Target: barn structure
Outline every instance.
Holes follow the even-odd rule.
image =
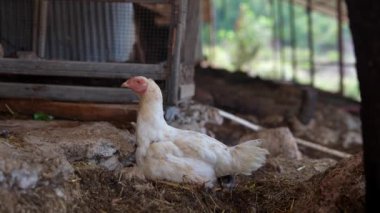
[[[79,120],[105,120],[116,117],[123,120],[131,120],[135,118],[135,113],[137,98],[132,92],[118,88],[124,80],[137,75],[143,75],[153,79],[158,83],[164,94],[166,106],[174,106],[191,99],[195,92],[194,69],[200,51],[199,32],[202,21],[213,23],[212,0],[14,0],[0,0],[0,110],[14,114],[13,110],[30,114],[40,110],[58,117]],[[361,95],[361,105],[360,114],[362,121],[365,179],[366,177],[366,205],[368,211],[379,212],[378,195],[380,191],[380,162],[379,158],[380,142],[380,94],[376,89],[380,80],[380,31],[380,2],[369,0],[287,0],[291,4],[303,5],[307,17],[309,52],[308,62],[310,66],[309,74],[311,78],[310,86],[314,86],[315,69],[313,44],[314,40],[312,11],[317,11],[336,18],[338,51],[339,95],[344,93],[343,79],[345,74],[344,44],[342,40],[342,24],[349,21],[355,47],[356,67],[360,83]],[[111,207],[142,194],[140,190],[165,200],[158,204],[175,210],[175,204],[190,196],[190,201],[185,205],[194,205],[203,211],[207,208],[223,211],[224,198],[229,208],[233,208],[238,202],[243,210],[254,197],[264,200],[264,207],[278,196],[277,190],[282,190],[283,186],[289,187],[292,194],[284,199],[290,204],[284,208],[291,211],[294,203],[303,209],[311,203],[297,203],[296,196],[309,195],[310,188],[300,188],[287,182],[273,181],[270,190],[276,191],[275,196],[268,196],[252,193],[249,189],[260,190],[260,185],[250,183],[236,193],[237,199],[231,198],[230,194],[216,197],[178,185],[167,183],[153,183],[154,187],[164,193],[162,188],[171,187],[186,195],[179,198],[174,196],[167,199],[156,191],[151,194],[152,185],[139,185],[140,188],[123,184],[112,173],[101,171],[95,181],[106,179],[107,183],[119,190],[116,196],[113,189],[106,192],[118,198],[101,200]],[[333,171],[344,176],[348,170],[362,178],[361,154],[352,159],[356,163],[350,167],[350,159],[312,180],[313,184],[322,179],[335,178]],[[291,55],[293,72],[297,73],[297,56],[295,52],[296,43],[294,22],[295,18],[290,6],[288,14],[293,15],[291,24],[286,26],[280,21],[274,25],[273,33],[281,37],[285,27],[290,29],[292,49]],[[93,181],[90,170],[78,175],[84,179],[70,179],[70,184],[81,184],[89,192],[94,189],[85,184]],[[11,139],[8,132],[1,132],[0,139],[5,142],[0,145],[16,151],[19,147],[24,148],[17,139],[14,144],[8,143]],[[54,188],[52,197],[59,199],[57,206],[61,207],[62,192],[67,182],[50,182],[62,187]],[[321,194],[314,204],[318,207],[331,198],[322,193],[326,185],[317,185],[315,191]],[[275,20],[285,9],[281,5],[285,0],[271,0]],[[343,193],[352,193],[343,197],[338,201],[348,206],[332,206],[341,210],[350,208],[350,197],[355,191],[346,191],[341,187]],[[18,172],[14,177],[0,171],[0,186],[9,177],[14,179],[11,185],[18,181]],[[96,155],[91,161],[105,163],[110,159],[118,162],[123,156],[111,157],[104,162]],[[264,173],[283,169],[272,162]],[[276,49],[281,64],[284,49]],[[119,155],[120,151],[111,146],[112,154]],[[295,169],[297,174],[306,168],[302,165]],[[364,185],[364,181],[357,181],[351,185]],[[35,198],[38,207],[41,197],[32,197],[31,201]],[[23,191],[15,197],[24,199]],[[146,202],[138,197],[134,202]],[[195,193],[197,204],[191,200]],[[78,164],[76,155],[72,165]],[[18,126],[0,126],[14,129]],[[20,176],[25,177],[24,167]],[[304,194],[298,193],[300,189],[305,190]],[[27,178],[35,174],[26,173]],[[104,205],[95,200],[94,204]],[[219,98],[226,99],[224,93]],[[102,185],[93,187],[103,189]],[[199,199],[197,192],[204,198]],[[5,156],[10,153],[0,152]],[[277,199],[276,204],[282,204]],[[37,186],[46,187],[42,184]]]
[[[127,0],[107,1],[101,0],[87,1],[53,0],[15,0],[15,1],[0,1],[0,31],[1,45],[3,53],[0,62],[1,87],[0,97],[16,99],[37,99],[54,101],[77,102],[114,103],[134,103],[137,99],[131,92],[118,88],[122,82],[132,76],[143,75],[153,79],[160,83],[165,95],[165,103],[175,106],[178,102],[191,98],[194,92],[194,85],[192,80],[194,55],[196,48],[198,29],[196,23],[197,9],[192,1],[180,0]]]

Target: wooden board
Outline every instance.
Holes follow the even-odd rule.
[[[181,85],[180,88],[179,95],[179,99],[182,100],[189,99],[193,97],[195,93],[195,85],[193,84],[187,84],[185,85]]]
[[[86,103],[75,103],[63,102],[49,101],[17,99],[0,99],[0,112],[9,113],[28,115],[32,116],[35,112],[42,112],[53,116],[56,118],[61,118],[73,120],[88,121],[122,121],[126,123],[132,121],[136,121],[137,113],[137,108],[138,108],[136,104],[108,104]]]
[[[104,78],[109,78],[126,79],[138,75],[142,75],[155,80],[164,80],[166,77],[166,71],[163,64],[144,64],[122,63],[104,63],[90,62],[68,61],[40,60],[7,59],[2,58],[0,61],[0,74],[11,74],[30,75],[53,76],[83,77]]]
[[[11,98],[34,99],[52,100],[61,101],[91,102],[110,103],[131,103],[139,101],[137,97],[132,91],[124,88],[91,87],[77,86],[55,85],[38,84],[20,83],[8,83],[0,82],[0,98]]]

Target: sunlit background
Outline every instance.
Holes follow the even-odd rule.
[[[307,12],[304,6],[290,4],[286,1],[248,0],[233,1],[229,0],[211,0],[213,11],[210,18],[204,18],[202,33],[202,40],[203,52],[207,64],[216,68],[223,68],[232,72],[239,71],[245,72],[252,76],[258,76],[264,79],[294,81],[301,84],[311,84],[310,73],[308,26]],[[313,25],[312,29],[315,67],[315,87],[326,91],[339,92],[339,72],[338,29],[338,22],[336,17],[313,11],[312,13]],[[343,80],[344,86],[343,95],[359,100],[359,90],[355,67],[355,57],[348,22],[344,19],[342,28],[343,40],[344,76]],[[292,53],[291,20],[291,10],[294,10],[295,40],[296,69],[293,69],[291,57]]]

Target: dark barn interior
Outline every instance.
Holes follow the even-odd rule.
[[[379,212],[378,197],[380,190],[380,93],[376,90],[380,77],[380,41],[378,36],[380,28],[380,2],[367,0],[274,0],[268,1],[178,0],[0,0],[0,212],[219,212]],[[173,182],[168,179],[142,179],[133,172],[139,167],[138,149],[142,140],[138,117],[144,96],[134,90],[121,88],[122,83],[135,76],[144,76],[153,80],[162,91],[165,121],[171,126],[204,134],[216,139],[228,146],[238,146],[247,141],[260,139],[260,147],[265,148],[269,153],[263,166],[249,175],[233,174],[233,187],[227,187],[220,181],[211,188],[183,181]],[[326,47],[319,43],[321,35],[330,29],[318,29],[321,16],[335,23],[334,54],[329,54]],[[269,43],[267,55],[259,41],[258,31],[249,31],[247,23],[253,26],[266,26],[272,34],[261,34]],[[358,83],[358,97],[348,95],[352,88],[347,79],[353,76]],[[334,79],[336,91],[328,91],[321,88],[329,78]],[[272,68],[274,78],[258,74],[258,69]],[[148,126],[142,130],[147,136],[161,128]],[[220,29],[232,16],[234,21],[230,30]],[[265,9],[268,20],[260,19],[258,14]],[[333,58],[334,62],[321,61],[320,55]],[[227,53],[241,60],[230,62]],[[352,44],[354,61],[349,58]],[[247,5],[258,6],[250,12]],[[252,55],[255,59],[246,60],[245,55]],[[206,146],[199,148],[211,152]]]

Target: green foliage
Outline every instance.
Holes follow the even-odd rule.
[[[215,26],[204,25],[202,32],[202,36],[204,47],[204,52],[209,61],[216,66],[222,67],[231,71],[242,70],[254,75],[277,79],[284,75],[286,80],[290,80],[293,74],[291,66],[291,50],[290,19],[289,10],[293,7],[295,15],[297,67],[297,74],[296,79],[301,83],[310,83],[309,71],[310,67],[309,58],[310,53],[308,47],[308,32],[307,17],[305,7],[298,5],[289,5],[288,1],[278,0],[273,1],[267,0],[213,0],[214,11],[216,18]],[[314,58],[316,64],[323,63],[337,63],[338,59],[337,44],[337,22],[335,18],[320,13],[312,12],[313,24],[314,46],[315,53]],[[327,90],[335,91],[337,87],[337,71],[331,74],[331,78],[324,75],[316,75],[316,80],[317,86]],[[357,79],[344,80],[347,87],[346,94],[352,97],[358,97]],[[274,22],[273,15],[273,9],[278,9],[279,5],[271,5],[271,2],[281,2],[283,10],[283,15],[277,18],[277,22]],[[280,19],[284,27],[283,37],[279,39],[278,35],[273,34],[273,26],[278,30],[278,25],[272,26],[276,23],[279,23]],[[274,44],[282,44],[285,55],[285,61],[281,64],[278,50],[274,51]],[[352,52],[345,53],[346,63],[354,63],[355,60]],[[342,30],[346,41],[349,41],[350,33],[347,23]],[[210,39],[210,35],[214,35],[213,39]],[[212,28],[216,28],[213,33]]]
[[[54,119],[55,118],[51,115],[46,114],[42,112],[36,112],[38,113],[34,113],[33,116],[33,120],[48,121],[50,121]]]

